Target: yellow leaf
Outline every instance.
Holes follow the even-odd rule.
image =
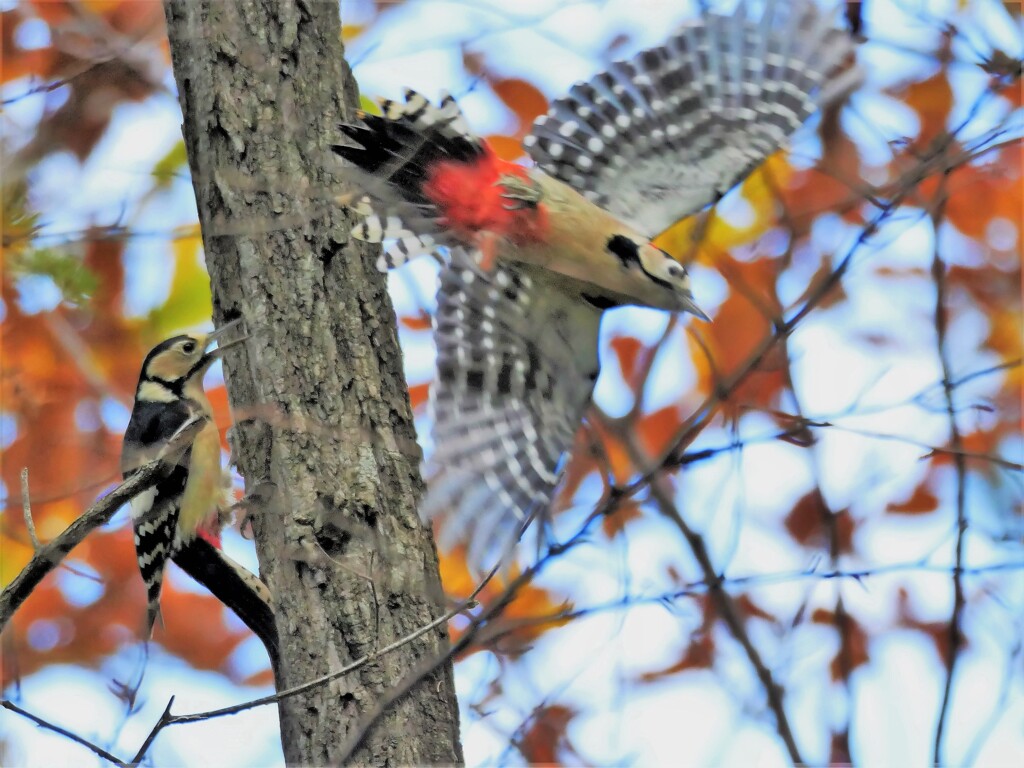
[[[343,24],[341,30],[341,38],[343,43],[347,43],[358,37],[366,28],[366,24]]]
[[[165,303],[150,314],[149,321],[151,331],[155,338],[163,339],[178,330],[208,322],[212,315],[212,300],[208,276],[200,256],[202,244],[198,225],[194,225],[172,242],[174,273],[169,294]]]
[[[776,154],[743,182],[739,193],[748,204],[753,216],[749,222],[741,225],[732,224],[713,210],[688,217],[675,224],[655,239],[654,243],[685,263],[700,261],[704,263],[713,263],[717,252],[753,242],[765,232],[776,220],[776,185],[784,185],[793,172],[781,154]]]

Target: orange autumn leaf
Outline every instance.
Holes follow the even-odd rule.
[[[403,315],[398,317],[399,322],[406,328],[413,331],[428,331],[432,329],[432,321],[429,315],[425,313],[421,313],[417,315]]]
[[[245,628],[229,630],[225,621],[225,607],[211,595],[173,589],[166,582],[161,597],[161,613],[164,625],[157,624],[153,638],[167,650],[187,660],[193,668],[229,672],[228,659],[242,641],[252,634]],[[206,636],[202,642],[196,642],[196,627],[202,627]]]
[[[641,353],[644,349],[643,343],[634,337],[628,336],[616,336],[610,340],[610,346],[615,353],[618,361],[623,379],[627,384],[634,388],[637,383],[635,380]]]
[[[567,728],[574,717],[578,714],[576,710],[564,705],[547,705],[541,707],[534,712],[529,725],[518,740],[515,745],[530,765],[560,765],[559,752],[566,751],[574,758],[572,762],[578,764],[575,758],[575,752],[568,740]]]
[[[547,112],[548,106],[548,100],[537,87],[526,81],[519,78],[495,79],[490,82],[491,87],[500,100],[515,113],[520,122],[520,132],[525,134],[537,117]]]
[[[525,648],[533,640],[548,630],[569,623],[569,618],[547,618],[571,610],[571,602],[563,599],[556,599],[550,591],[532,584],[528,584],[518,590],[515,597],[502,614],[502,620],[510,623],[515,627],[509,637],[517,648]],[[503,640],[502,647],[509,649],[508,640]]]
[[[510,161],[515,161],[525,156],[525,152],[519,140],[514,138],[502,135],[490,135],[485,138],[487,143],[499,158]]]
[[[458,547],[448,552],[439,554],[439,568],[442,584],[447,595],[456,600],[462,600],[468,597],[476,587],[478,582],[470,573],[466,564],[466,553],[464,547]]]
[[[570,601],[556,599],[550,591],[529,582],[519,587],[514,597],[495,618],[489,621],[479,639],[503,654],[516,655],[525,651],[532,641],[550,629],[565,625],[571,619],[563,618],[548,618],[563,613],[571,608]],[[442,584],[446,593],[454,600],[466,599],[478,585],[479,580],[470,573],[466,564],[466,550],[460,546],[447,553],[438,554]],[[496,574],[478,595],[476,600],[482,605],[478,610],[485,610],[496,601],[502,599],[507,588],[520,574],[518,567],[512,566],[507,574]],[[450,627],[453,639],[461,635],[462,631],[456,622]],[[469,653],[481,650],[481,646],[475,645],[469,649]]]
[[[1020,213],[1024,205],[1024,192],[1021,185],[1021,151],[1019,147],[1008,147],[998,154],[994,162],[979,166],[968,164],[955,169],[945,179],[937,174],[922,181],[919,188],[919,196],[936,204],[939,194],[943,196],[945,218],[966,236],[982,241],[988,238],[989,229],[994,219],[1005,219],[1008,225],[1017,228],[1018,244],[1021,237]]]
[[[408,389],[409,393],[411,407],[415,410],[420,408],[428,402],[431,382],[425,382],[423,383],[409,385]]]
[[[777,621],[777,617],[757,604],[748,594],[742,594],[734,599],[735,605],[739,608],[745,619],[753,617],[762,619],[771,622]]]
[[[555,499],[555,509],[562,508],[563,502],[568,503],[577,491],[584,480],[594,472],[601,472],[603,468],[601,460],[603,453],[599,438],[588,421],[577,430],[570,453],[570,459],[567,465]]]
[[[720,306],[711,323],[692,328],[691,332],[702,339],[707,351],[691,336],[687,336],[691,355],[697,368],[700,392],[714,391],[719,380],[730,376],[746,363],[753,353],[774,330],[769,316],[781,314],[781,309],[773,296],[754,286],[773,286],[777,267],[772,259],[760,259],[743,263],[724,253],[716,265],[726,279],[736,286]],[[786,384],[784,373],[785,360],[777,344],[760,362],[756,370],[741,383],[726,404],[728,410],[735,412],[742,406],[772,407],[778,394]]]
[[[634,469],[633,462],[628,448],[619,437],[614,434],[604,425],[595,420],[590,426],[601,447],[603,461],[599,458],[597,463],[606,471],[610,471],[615,484],[619,486],[625,485],[633,475]]]
[[[828,764],[832,766],[839,765],[850,765],[854,762],[851,757],[850,743],[850,736],[848,728],[839,732],[833,733],[831,737],[830,752]]]
[[[840,647],[830,665],[832,680],[848,680],[852,671],[869,662],[869,637],[863,626],[847,613],[839,617],[835,612],[819,607],[813,613],[811,619],[814,623],[833,626],[840,635]]]
[[[713,663],[715,650],[714,635],[710,632],[702,632],[692,640],[678,660],[670,665],[658,670],[642,673],[639,678],[640,682],[649,683],[692,669],[709,669]]]
[[[257,687],[263,687],[273,685],[275,681],[273,670],[269,665],[266,668],[247,677],[241,681],[242,685]]]
[[[912,515],[928,513],[937,509],[939,504],[939,498],[927,487],[926,483],[922,482],[915,489],[911,496],[904,501],[887,504],[886,511],[890,513]]]
[[[912,83],[902,90],[902,100],[917,113],[920,123],[920,128],[913,146],[919,149],[927,148],[937,137],[945,132],[947,123],[953,104],[953,93],[945,69],[941,69],[925,80]]]
[[[636,432],[640,445],[648,458],[655,458],[661,456],[668,448],[673,438],[679,433],[684,417],[682,412],[676,405],[670,405],[640,417],[635,426]]]
[[[623,531],[627,523],[642,516],[642,507],[632,499],[628,499],[618,504],[610,513],[603,516],[601,526],[607,538],[613,538]]]
[[[785,528],[796,541],[804,546],[830,549],[833,534],[839,553],[851,552],[855,521],[847,509],[834,511],[831,515],[819,491],[815,489],[802,496],[794,505],[784,521]],[[834,526],[834,534],[829,528]]]
[[[0,54],[2,61],[0,68],[0,83],[7,83],[21,78],[34,77],[48,77],[55,64],[57,54],[51,46],[27,50],[19,47],[16,42],[16,32],[19,26],[26,18],[26,14],[16,8],[0,13]]]

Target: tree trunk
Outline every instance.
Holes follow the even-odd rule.
[[[241,352],[227,354],[226,377],[236,423],[232,439],[236,461],[246,482],[262,576],[274,595],[282,658],[275,677],[279,690],[313,679],[406,635],[444,613],[435,547],[416,510],[421,490],[419,459],[391,303],[372,255],[349,240],[349,222],[325,193],[335,188],[330,144],[338,139],[337,123],[352,115],[358,91],[342,55],[337,3],[296,0],[171,0],[165,4],[173,62],[184,119],[183,131],[191,167],[218,321],[245,316],[251,336]],[[435,658],[448,647],[447,630],[433,632],[330,684],[279,704],[284,753],[288,763],[337,764],[354,738],[359,719],[424,659]],[[367,765],[462,762],[451,664],[426,678],[378,719],[350,760]]]

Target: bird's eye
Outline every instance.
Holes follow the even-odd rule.
[[[182,344],[182,351],[186,354],[191,354],[195,351],[197,346],[195,341],[188,341]]]
[[[684,268],[679,265],[675,263],[670,263],[667,268],[668,274],[672,277],[676,278],[680,278],[684,277],[686,273]]]

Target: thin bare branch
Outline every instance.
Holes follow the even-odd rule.
[[[95,744],[68,730],[47,721],[19,707],[9,700],[4,700],[0,702],[0,707],[16,713],[30,720],[39,726],[62,736],[90,750],[100,757],[114,765],[127,767],[129,765],[107,751]]]
[[[912,561],[851,570],[819,570],[815,567],[800,570],[728,577],[723,575],[710,582],[705,579],[694,581],[670,592],[647,595],[628,594],[614,600],[582,607],[567,608],[549,613],[534,615],[509,622],[499,630],[486,637],[486,643],[491,644],[512,633],[534,626],[572,621],[600,613],[618,611],[640,606],[665,605],[707,594],[715,583],[725,590],[735,590],[800,581],[851,581],[859,583],[871,578],[903,573],[927,573],[950,574],[953,566],[938,566],[916,561]],[[1024,571],[1024,562],[1008,561],[973,567],[965,566],[962,570],[962,576],[977,576],[991,574]]]
[[[777,729],[793,762],[798,765],[804,762],[797,745],[784,708],[782,688],[775,682],[774,677],[751,640],[738,610],[729,594],[723,587],[721,575],[713,564],[703,538],[688,525],[673,502],[656,481],[650,488],[651,496],[664,516],[673,522],[685,538],[705,577],[710,595],[718,612],[734,637],[739,642],[765,690],[767,703],[775,716]]]
[[[279,702],[284,699],[310,691],[350,673],[414,641],[433,630],[445,626],[454,617],[476,606],[476,598],[493,577],[496,571],[492,570],[477,586],[468,597],[442,616],[384,647],[362,657],[339,669],[307,682],[260,698],[218,709],[182,715],[174,715],[170,712],[173,696],[132,762],[139,763],[160,731],[169,726],[202,721],[239,713],[256,707]]]
[[[168,443],[158,458],[143,466],[135,473],[95,503],[58,536],[37,550],[28,564],[0,594],[0,632],[4,629],[14,613],[48,573],[59,565],[71,550],[84,540],[91,531],[109,521],[122,505],[155,483],[162,472],[166,461],[179,453],[190,444],[206,422],[205,418],[195,418],[185,423]]]
[[[174,702],[175,697],[171,696],[166,706],[156,724],[147,736],[131,761],[131,765],[138,765],[142,760],[148,751],[153,742],[159,733],[174,717],[171,713],[171,708]]]
[[[23,467],[20,474],[20,483],[22,498],[22,508],[24,520],[27,530],[35,552],[39,551],[41,547],[40,541],[37,534],[32,513],[29,488],[29,473],[27,467]]]
[[[950,445],[956,476],[956,523],[955,566],[953,572],[954,603],[949,628],[949,647],[946,661],[946,675],[933,746],[933,761],[936,766],[942,764],[942,742],[950,705],[958,655],[963,642],[961,625],[963,610],[966,602],[962,577],[964,541],[968,523],[966,515],[966,459],[963,453],[963,440],[956,417],[953,370],[946,341],[948,321],[946,303],[947,294],[946,267],[937,241],[934,248],[932,275],[936,288],[934,315],[937,353],[941,365],[943,389],[950,430]],[[947,176],[943,178],[936,192],[938,204],[933,217],[933,225],[936,233],[943,218],[948,197],[945,189]]]

